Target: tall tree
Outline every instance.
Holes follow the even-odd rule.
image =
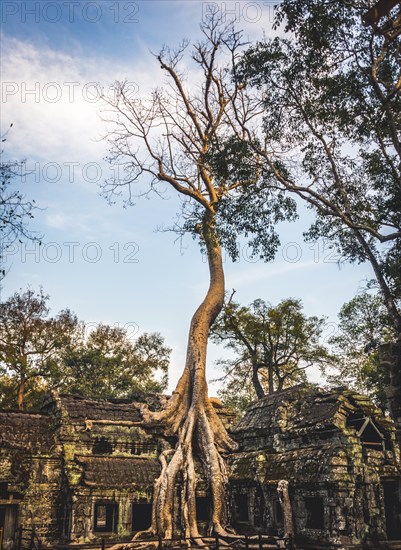
[[[333,346],[337,361],[324,371],[330,384],[346,385],[354,388],[363,393],[370,395],[379,406],[386,409],[385,395],[384,390],[386,374],[379,360],[378,350],[381,344],[394,340],[394,328],[380,295],[364,292],[344,304],[339,314],[339,320],[338,331],[330,338],[329,343]]]
[[[114,327],[108,325],[100,324],[88,334],[84,324],[80,332],[63,352],[60,359],[59,378],[53,377],[53,386],[59,390],[71,393],[78,393],[86,397],[97,398],[129,398],[137,392],[161,392],[167,389],[167,378],[171,349],[165,346],[163,337],[157,333],[143,333],[133,343],[124,328]]]
[[[37,383],[42,379],[50,378],[54,375],[60,356],[60,352],[70,341],[77,328],[78,322],[76,316],[67,309],[62,311],[56,317],[50,317],[47,302],[49,298],[41,289],[37,294],[31,288],[23,292],[15,293],[8,299],[0,304],[0,373],[4,375],[11,375],[16,383],[16,389],[15,402],[20,410],[24,409],[28,385]]]
[[[259,299],[248,306],[242,306],[231,299],[227,302],[211,330],[212,338],[216,343],[220,342],[235,353],[234,360],[228,360],[224,366],[228,383],[241,379],[245,382],[247,378],[252,380],[254,391],[258,399],[292,385],[306,381],[305,369],[313,365],[319,365],[329,360],[328,350],[319,342],[325,322],[325,318],[308,317],[303,313],[301,301],[289,298],[281,301],[278,305],[274,306]]]
[[[176,388],[164,409],[158,413],[144,412],[145,421],[162,424],[166,435],[177,437],[176,449],[165,451],[161,457],[162,472],[154,487],[152,531],[170,539],[173,531],[173,510],[177,477],[181,472],[181,523],[185,537],[198,537],[195,494],[196,482],[194,455],[199,456],[211,494],[212,508],[210,531],[225,533],[225,491],[227,480],[223,454],[235,447],[208,397],[206,377],[206,354],[209,329],[223,307],[225,286],[221,247],[225,246],[234,258],[238,252],[236,237],[239,233],[251,234],[257,228],[266,230],[252,242],[255,252],[268,260],[274,254],[278,241],[274,228],[275,222],[293,214],[294,202],[279,195],[263,205],[257,215],[246,216],[247,202],[257,201],[257,189],[260,182],[260,164],[258,156],[252,154],[236,119],[250,125],[260,116],[260,101],[231,80],[230,74],[241,47],[241,36],[228,28],[224,29],[213,14],[202,26],[204,40],[195,44],[190,56],[185,57],[187,41],[174,51],[165,46],[156,58],[168,82],[168,86],[140,99],[130,99],[126,85],[118,83],[114,97],[108,101],[116,124],[111,136],[111,160],[122,168],[117,179],[108,182],[105,188],[110,197],[124,192],[128,204],[132,204],[136,184],[149,178],[151,188],[157,192],[160,183],[167,184],[184,197],[183,224],[179,230],[193,233],[207,253],[210,281],[206,296],[194,314],[190,326],[185,367]],[[241,188],[249,189],[249,199],[244,202],[238,193]],[[184,79],[188,68],[192,69],[190,86]]]
[[[293,36],[264,41],[249,49],[235,71],[235,78],[244,85],[255,85],[264,100],[263,138],[253,142],[253,150],[265,159],[268,173],[275,178],[275,187],[301,198],[316,212],[316,219],[306,236],[311,239],[323,238],[339,250],[343,257],[352,262],[369,262],[375,275],[375,280],[396,332],[396,344],[387,348],[388,388],[389,408],[398,426],[397,431],[401,443],[401,399],[401,315],[400,311],[401,285],[401,141],[401,72],[399,59],[400,37],[396,32],[387,33],[399,16],[399,4],[387,15],[379,28],[367,28],[360,18],[368,8],[367,3],[334,2],[323,0],[285,0],[279,5],[277,24],[285,19],[285,30]]]

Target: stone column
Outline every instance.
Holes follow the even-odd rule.
[[[283,510],[284,524],[284,536],[287,537],[292,538],[294,534],[293,515],[292,511],[292,507],[289,495],[289,482],[286,480],[280,480],[277,489],[280,502]]]

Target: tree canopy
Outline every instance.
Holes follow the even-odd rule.
[[[44,392],[52,390],[68,393],[76,393],[89,398],[132,398],[136,392],[163,392],[166,388],[171,349],[165,345],[163,337],[158,333],[143,333],[132,341],[126,329],[102,324],[91,329],[67,308],[54,316],[50,316],[49,295],[29,289],[15,294],[0,304],[0,402],[2,407],[39,408]]]
[[[37,383],[47,379],[51,379],[56,373],[59,365],[61,351],[70,343],[78,326],[77,317],[68,309],[62,311],[54,317],[49,316],[50,311],[47,303],[49,296],[44,294],[42,290],[38,292],[30,289],[15,293],[5,301],[0,303],[0,373],[11,378],[16,388],[15,402],[19,409],[25,409],[26,392],[35,391]],[[8,377],[8,386],[11,381]]]
[[[235,77],[246,85],[255,85],[263,97],[264,103],[263,141],[254,144],[254,148],[266,161],[268,172],[275,180],[274,186],[302,198],[316,212],[316,219],[307,234],[309,239],[322,238],[338,249],[343,257],[352,262],[370,261],[381,294],[397,331],[401,335],[400,294],[401,188],[401,98],[399,93],[401,86],[399,55],[400,40],[398,36],[392,40],[363,25],[361,17],[368,7],[363,3],[358,6],[345,1],[334,2],[317,0],[283,0],[277,11],[278,23],[284,21],[286,36],[263,41],[248,49],[237,68]]]
[[[388,374],[379,361],[378,349],[381,344],[394,340],[394,328],[389,315],[380,296],[372,293],[364,292],[357,295],[343,306],[339,314],[339,323],[337,332],[330,338],[329,342],[333,347],[333,351],[337,359],[329,367],[323,369],[328,381],[332,385],[352,387],[364,394],[370,395],[381,408],[386,409],[386,396],[384,391],[387,381]]]
[[[234,79],[245,87],[256,86],[264,103],[264,118],[262,136],[256,141],[244,125],[251,149],[266,161],[265,185],[301,198],[315,212],[315,221],[305,235],[310,240],[322,239],[339,252],[344,260],[352,262],[369,262],[374,274],[372,282],[378,289],[395,329],[396,344],[387,349],[385,360],[388,372],[386,393],[391,414],[397,425],[397,437],[401,440],[399,395],[401,391],[401,292],[401,140],[401,71],[399,56],[401,38],[394,28],[394,22],[400,19],[398,3],[385,17],[380,26],[366,27],[361,18],[369,6],[364,2],[356,5],[345,0],[283,0],[276,13],[276,24],[284,24],[285,36],[265,40],[249,48],[234,71]]]
[[[305,370],[312,365],[318,366],[330,360],[329,351],[319,342],[325,322],[325,318],[309,317],[302,312],[302,301],[290,298],[283,300],[275,306],[260,299],[254,301],[248,306],[242,306],[231,298],[227,302],[212,328],[211,333],[212,339],[217,343],[221,343],[234,353],[234,358],[219,362],[225,373],[223,378],[224,384],[220,394],[224,402],[242,410],[253,400],[278,391],[295,384],[307,381]],[[250,383],[252,381],[253,391],[250,391]]]
[[[118,398],[130,398],[137,392],[156,393],[165,391],[167,387],[168,371],[171,349],[164,345],[164,338],[159,333],[145,333],[141,335],[133,342],[129,339],[126,329],[100,324],[86,336],[85,326],[78,337],[64,351],[61,359],[60,372],[60,379],[57,386],[60,391],[80,394],[84,396],[97,399]]]

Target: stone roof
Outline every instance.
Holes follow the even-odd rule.
[[[99,488],[152,488],[154,481],[160,474],[160,466],[159,461],[155,459],[135,457],[99,457],[78,456],[74,457],[78,465],[82,467],[83,471],[81,479],[81,484],[92,486]]]
[[[377,417],[385,425],[391,426],[391,422],[383,415],[382,411],[375,406],[368,397],[360,395],[355,392],[341,388],[334,390],[326,391],[320,388],[303,385],[299,385],[268,396],[252,404],[243,418],[232,431],[237,434],[248,433],[254,431],[282,432],[298,430],[337,428],[345,427],[346,418],[349,413],[360,409],[364,414]]]
[[[45,399],[41,411],[44,415],[57,414],[61,410],[64,417],[67,416],[72,423],[79,422],[88,419],[98,421],[109,421],[114,422],[118,421],[127,422],[142,422],[142,416],[140,410],[140,405],[145,404],[152,411],[159,410],[163,401],[168,397],[157,394],[147,394],[139,392],[133,396],[134,401],[126,399],[115,399],[103,400],[85,398],[79,395],[63,394],[48,394]]]
[[[54,439],[53,435],[54,431],[50,418],[45,415],[33,413],[10,411],[0,411],[0,448],[16,449],[25,450],[35,453],[42,453],[47,454],[51,452],[54,446]]]
[[[122,402],[114,402],[102,400],[92,400],[83,398],[79,396],[69,395],[61,395],[59,399],[63,408],[67,413],[71,420],[81,420],[85,419],[98,420],[121,421],[140,422],[142,419],[140,412],[132,403]]]

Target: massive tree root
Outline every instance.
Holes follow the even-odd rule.
[[[225,507],[225,493],[227,485],[227,475],[223,453],[236,449],[236,445],[227,432],[209,398],[205,374],[207,340],[210,327],[222,308],[224,297],[224,277],[220,247],[209,218],[205,216],[203,227],[203,236],[207,247],[210,273],[210,285],[206,297],[193,316],[189,333],[186,363],[183,373],[172,396],[160,412],[151,412],[143,407],[142,412],[145,424],[162,426],[166,436],[177,436],[176,449],[164,451],[160,457],[162,471],[154,486],[152,517],[152,527],[146,532],[168,539],[174,536],[174,506],[178,476],[181,486],[180,501],[182,536],[195,541],[200,537],[196,519],[196,501],[195,497],[196,481],[194,456],[201,460],[212,503],[212,512],[209,530],[212,534],[227,535],[224,526],[227,514]],[[143,533],[137,533],[136,538],[140,538]]]
[[[224,508],[227,477],[224,460],[221,453],[235,449],[235,444],[231,441],[214,408],[207,398],[207,394],[203,393],[202,399],[189,400],[190,390],[190,377],[184,373],[172,398],[166,409],[160,413],[144,413],[145,421],[165,425],[165,435],[177,435],[178,441],[175,449],[164,451],[161,456],[162,470],[160,476],[156,481],[154,488],[151,531],[155,534],[160,534],[165,538],[172,538],[173,530],[175,490],[178,476],[181,473],[181,521],[184,538],[196,538],[200,537],[196,520],[196,503],[195,499],[196,479],[194,458],[195,454],[202,462],[204,474],[211,494],[213,507],[210,528],[215,534],[227,534],[222,526],[227,513]],[[184,386],[184,393],[180,392],[180,386]],[[178,398],[177,391],[182,398]]]

